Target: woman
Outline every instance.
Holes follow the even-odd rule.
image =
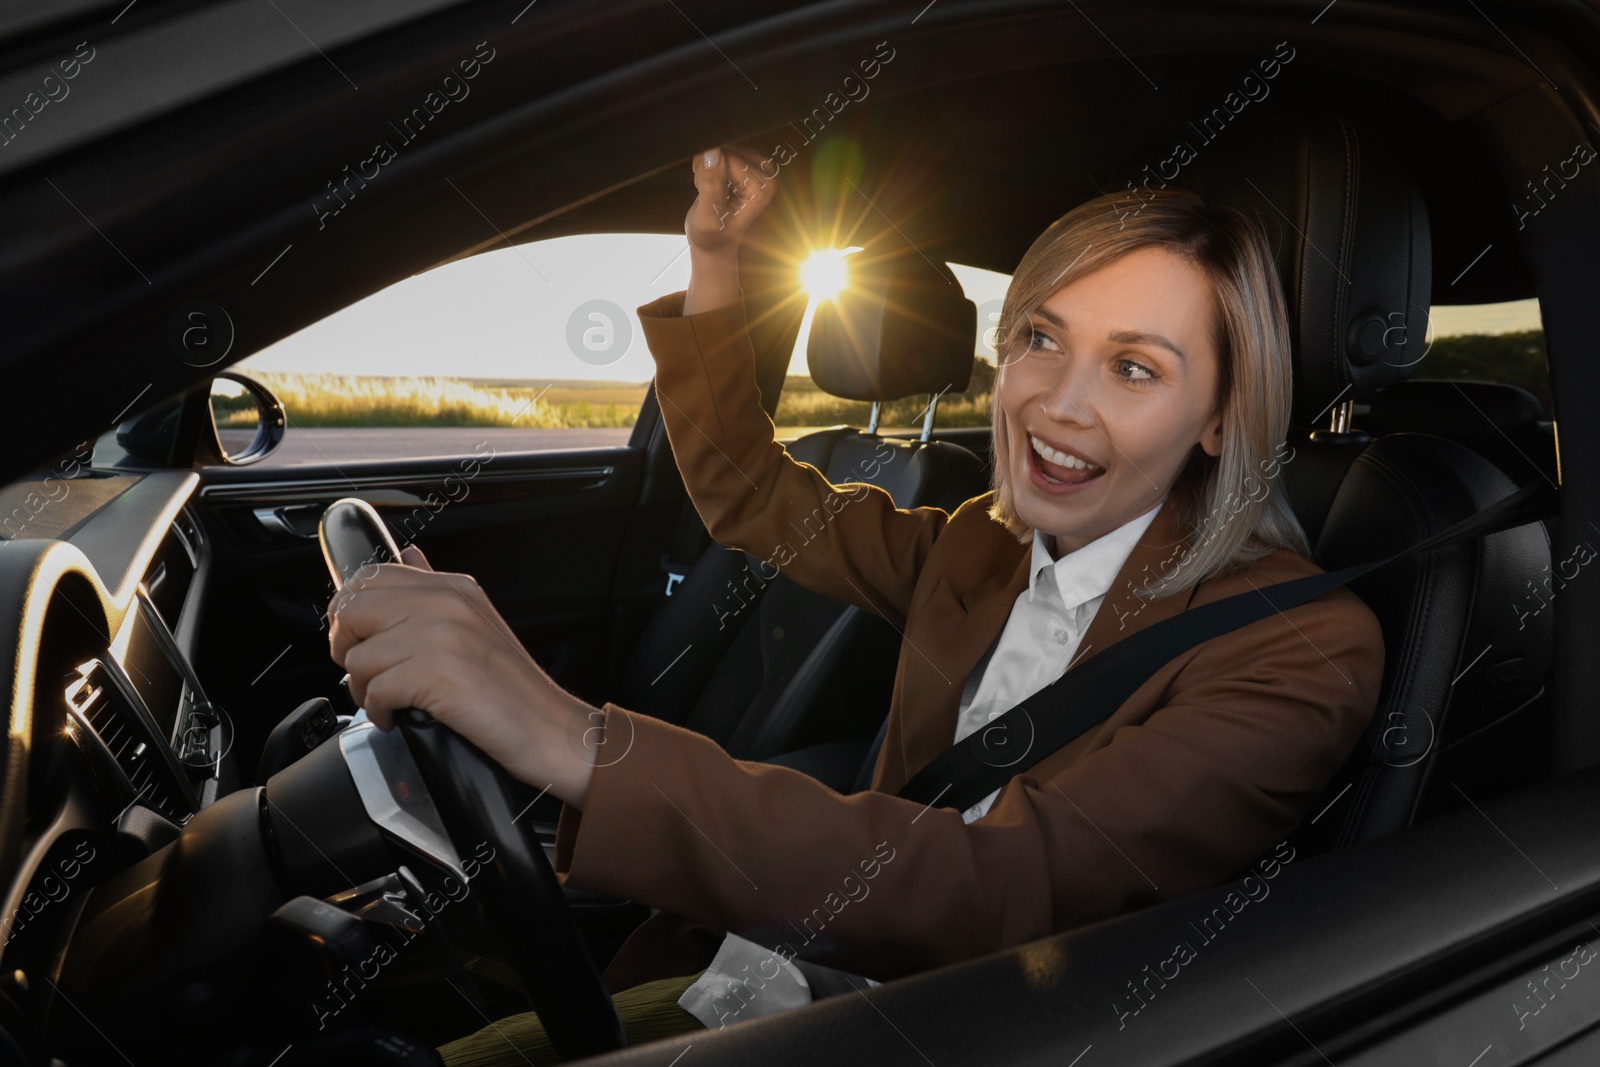
[[[892,795],[936,754],[1119,638],[1194,606],[1320,571],[1274,477],[1283,463],[1292,386],[1285,306],[1264,238],[1246,217],[1175,189],[1158,192],[1130,213],[1113,195],[1082,204],[1047,228],[1020,262],[1004,303],[993,409],[994,489],[955,510],[900,509],[876,486],[837,487],[781,449],[759,401],[737,277],[738,245],[776,190],[743,148],[702,152],[693,163],[699,194],[686,221],[693,270],[689,288],[640,308],[667,431],[691,497],[715,539],[765,558],[790,538],[789,521],[825,509],[822,534],[774,561],[799,583],[881,615],[905,633],[887,731],[869,791],[845,797],[790,768],[736,761],[704,736],[608,704],[598,710],[562,690],[533,662],[469,576],[432,573],[417,550],[332,606],[332,656],[350,672],[352,692],[382,729],[400,707],[426,708],[520,778],[563,799],[556,869],[570,884],[658,907],[606,971],[633,1040],[726,1022],[809,999],[793,956],[882,980],[991,952],[1227,880],[1273,848],[1298,822],[1357,742],[1377,703],[1384,655],[1377,618],[1345,588],[1210,641],[1162,666],[1114,715],[965,812],[916,804]],[[519,1061],[537,1035],[533,1018],[517,1016],[444,1049],[451,1064]],[[760,935],[768,949],[724,932]]]

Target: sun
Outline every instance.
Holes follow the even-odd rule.
[[[856,246],[842,249],[828,248],[814,250],[800,266],[800,278],[802,286],[813,303],[833,298],[848,285],[849,277],[845,257],[862,249]]]

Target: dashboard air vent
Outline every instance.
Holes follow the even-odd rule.
[[[177,822],[183,822],[190,814],[172,786],[159,745],[142,718],[129,703],[101,661],[93,660],[81,665],[64,691],[67,704],[90,730],[133,789],[137,800]]]

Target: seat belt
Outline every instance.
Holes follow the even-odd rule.
[[[670,552],[661,554],[660,566],[667,574],[664,596],[672,596],[674,587],[683,581],[711,540],[689,496],[686,491],[681,501]]]
[[[1147,680],[1173,658],[1203,642],[1312,599],[1393,562],[1440,545],[1520,526],[1557,512],[1560,491],[1543,480],[1523,488],[1409,548],[1386,558],[1264,587],[1197,607],[1138,631],[1077,666],[941,753],[914,775],[896,795],[929,806],[936,804],[964,811],[1113,714]],[[878,744],[868,757],[875,762]]]

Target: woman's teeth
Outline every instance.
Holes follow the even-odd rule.
[[[1101,472],[1103,468],[1088,463],[1075,457],[1054,449],[1030,434],[1029,439],[1034,451],[1040,455],[1046,461],[1065,468],[1077,470],[1087,470],[1091,472]]]

